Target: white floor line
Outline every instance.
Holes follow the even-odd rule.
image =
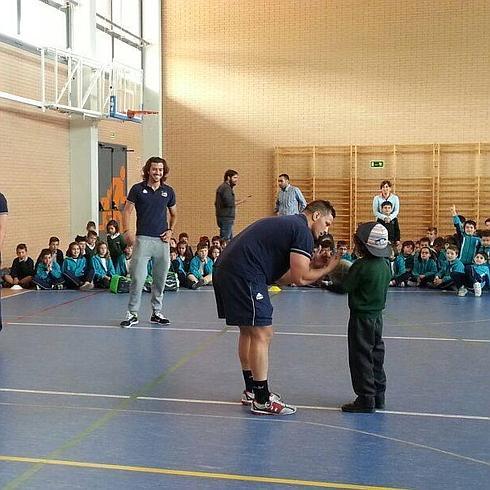
[[[385,340],[429,341],[452,342],[485,343],[490,343],[490,339],[447,338],[443,337],[426,337],[404,336],[384,336]],[[110,325],[70,324],[66,323],[48,324],[33,322],[7,322],[8,325],[17,326],[60,327],[78,328],[99,329],[113,329],[122,330],[118,325]],[[216,333],[221,331],[221,329],[187,328],[179,327],[159,326],[155,327],[151,326],[133,326],[130,330],[154,330],[163,332],[167,331],[186,332],[197,332]],[[320,333],[318,332],[294,332],[276,331],[274,335],[313,337],[347,338],[347,334]],[[239,332],[236,328],[227,332],[235,334]]]
[[[132,396],[126,395],[105,394],[95,393],[71,392],[47,390],[36,390],[5,388],[0,388],[0,393],[13,393],[34,395],[71,396],[75,397],[98,398],[123,399],[128,399]],[[418,417],[426,417],[452,419],[490,421],[490,416],[482,416],[455,414],[446,414],[426,412],[414,412],[400,411],[380,410],[379,413],[390,415],[394,415]],[[240,402],[235,402],[215,400],[190,399],[155,397],[140,396],[135,399],[145,401],[152,401],[194,404],[217,405],[240,405]],[[340,408],[336,407],[297,405],[299,409],[319,411],[332,411],[339,412]]]

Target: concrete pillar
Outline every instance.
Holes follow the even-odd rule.
[[[70,148],[71,224],[70,228],[72,237],[85,231],[86,222],[93,219],[98,227],[98,136],[97,122],[89,118],[85,119],[80,115],[72,114],[70,122]],[[73,17],[72,48],[74,53],[92,59],[96,59],[96,0],[88,0],[80,3],[73,11]]]
[[[161,112],[157,115],[153,115],[144,117],[143,124],[143,148],[141,157],[141,161],[144,162],[151,156],[162,156],[163,147],[162,104],[162,84],[161,33],[161,0],[145,0],[143,3],[143,12],[142,16],[143,26],[143,30],[142,37],[151,44],[144,48],[143,60],[144,82],[144,93],[143,108],[147,110],[157,110]]]

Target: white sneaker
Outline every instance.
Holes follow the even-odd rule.
[[[465,286],[462,286],[458,289],[457,294],[458,296],[462,297],[466,296],[467,292],[468,292]]]
[[[94,288],[94,286],[92,282],[90,282],[86,281],[83,285],[81,285],[79,289],[83,291],[88,290],[90,290]]]
[[[414,281],[410,281],[410,280],[407,282],[407,286],[410,287],[417,287],[418,285],[418,283]]]
[[[278,398],[278,394],[271,393],[268,401],[264,405],[260,404],[253,400],[251,404],[251,413],[258,415],[290,415],[296,413],[296,406],[288,405]]]
[[[17,285],[10,286],[12,287],[9,289],[14,290],[22,290],[23,288],[23,287],[17,284]]]
[[[474,288],[474,293],[475,297],[480,297],[482,293],[482,288],[481,283],[477,282],[475,282],[473,286]]]

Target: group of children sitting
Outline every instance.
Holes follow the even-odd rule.
[[[490,218],[485,221],[485,229],[478,231],[476,222],[458,215],[455,206],[451,208],[456,234],[446,237],[438,237],[436,227],[428,228],[427,235],[416,242],[411,240],[394,242],[394,255],[391,260],[393,276],[390,285],[394,287],[423,287],[457,291],[458,296],[465,296],[471,289],[475,296],[481,296],[483,287],[490,288]],[[77,289],[108,288],[114,275],[128,277],[133,248],[125,243],[116,220],[110,220],[107,225],[107,242],[99,240],[94,221],[87,223],[87,235],[79,235],[68,247],[65,258],[59,247],[60,240],[56,237],[50,237],[48,248],[42,250],[35,264],[28,255],[27,246],[22,243],[17,246],[15,258],[10,269],[2,277],[4,286],[18,289],[35,287],[39,289]],[[200,237],[195,255],[190,245],[188,234],[184,232],[179,235],[178,241],[172,238],[170,244],[170,265],[168,281],[172,289],[183,287],[194,290],[212,283],[213,265],[227,243],[216,235],[210,240],[207,236]],[[317,284],[342,293],[342,280],[350,264],[356,260],[355,254],[349,254],[347,241],[337,241],[337,248],[342,254],[340,275],[334,273]],[[319,244],[326,253],[334,253],[334,240],[330,235],[322,237]],[[150,290],[152,279],[152,263],[148,263],[148,276],[144,290]]]
[[[28,255],[27,245],[23,243],[17,244],[15,258],[10,269],[4,270],[1,278],[4,287],[15,289],[24,289],[35,288],[43,290],[52,289],[73,289],[88,290],[94,288],[109,288],[113,276],[129,277],[129,270],[132,254],[132,246],[126,244],[119,230],[119,224],[114,220],[110,220],[106,227],[107,235],[106,242],[99,240],[95,223],[91,221],[87,224],[87,235],[79,235],[69,245],[65,256],[59,248],[60,242],[59,238],[54,236],[49,239],[49,246],[41,251],[35,263]],[[192,251],[187,233],[180,233],[178,242],[172,238],[170,245],[170,262],[169,279],[174,284],[193,289],[212,283],[212,271],[214,262],[226,243],[215,235],[211,241],[205,236],[200,238],[195,256]],[[148,267],[148,275],[144,290],[150,290],[152,279],[152,265],[150,260]]]
[[[427,235],[416,242],[411,240],[394,242],[394,254],[390,261],[393,275],[390,287],[415,287],[457,291],[458,296],[466,296],[469,290],[473,291],[475,296],[481,296],[483,288],[490,288],[490,265],[488,261],[490,252],[490,218],[485,221],[485,229],[477,230],[476,221],[468,220],[458,214],[454,205],[451,209],[456,234],[445,237],[437,237],[437,228],[433,227],[428,228]],[[352,262],[357,258],[348,252],[348,243],[340,240],[337,244],[337,249],[343,252],[342,259],[348,262]],[[323,281],[323,285],[331,289],[332,281]],[[342,292],[341,284],[337,292]],[[324,243],[321,248],[326,248]]]

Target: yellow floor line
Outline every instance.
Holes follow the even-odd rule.
[[[301,486],[310,487],[329,488],[343,490],[396,490],[392,487],[371,486],[365,485],[304,480],[246,475],[206,472],[181,470],[152,467],[145,467],[97,463],[25,457],[0,455],[0,461],[10,462],[65,466],[81,468],[100,469],[106,470],[167,475],[239,481]]]

